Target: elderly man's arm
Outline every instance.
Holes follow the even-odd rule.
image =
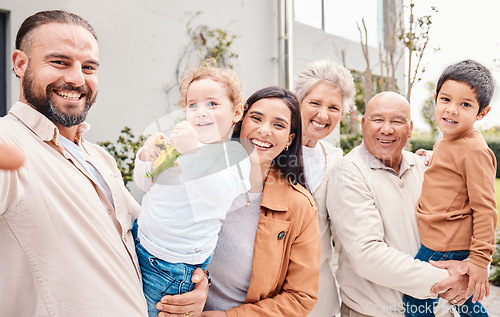
[[[416,260],[411,256],[388,245],[385,241],[384,225],[380,213],[377,209],[373,195],[369,188],[361,170],[354,163],[344,161],[337,166],[330,181],[328,190],[327,207],[334,226],[336,243],[340,243],[343,247],[342,251],[345,255],[356,273],[362,277],[376,284],[399,291],[417,298],[425,298],[432,297],[430,290],[433,285],[449,276],[447,271],[433,267],[429,264]]]

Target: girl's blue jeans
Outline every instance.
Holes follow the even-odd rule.
[[[405,316],[408,317],[434,316],[434,308],[440,298],[432,299],[420,299],[414,298],[408,295],[403,295],[403,302],[405,310]],[[431,260],[435,261],[458,260],[465,260],[469,255],[470,251],[466,250],[442,252],[434,251],[422,245],[415,258],[422,261],[427,262]],[[462,305],[454,305],[454,307],[461,316],[464,317],[468,316],[473,317],[479,316],[483,317],[487,317],[488,315],[484,307],[478,302],[472,304],[472,296]]]
[[[143,290],[147,303],[149,316],[158,316],[159,311],[156,309],[156,305],[164,295],[173,295],[185,293],[191,291],[195,285],[191,281],[192,274],[196,268],[206,269],[211,258],[211,255],[204,263],[197,265],[193,265],[182,263],[171,263],[160,259],[150,254],[140,243],[137,233],[138,228],[136,220],[133,225],[132,232],[134,239],[137,254],[141,271],[143,283]]]

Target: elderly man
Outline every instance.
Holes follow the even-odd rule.
[[[89,127],[84,120],[97,95],[98,45],[94,31],[88,22],[76,15],[62,11],[46,11],[34,14],[25,20],[18,31],[15,51],[12,55],[13,68],[20,81],[20,96],[6,117],[0,118],[0,141],[23,147],[26,163],[15,171],[0,170],[0,315],[5,316],[147,316],[146,303],[144,299],[131,231],[132,220],[137,216],[139,206],[125,188],[115,162],[103,149],[82,139]]]
[[[363,143],[354,149],[342,159],[333,172],[328,191],[327,205],[334,229],[334,239],[339,256],[339,265],[336,275],[341,288],[342,316],[394,316],[403,315],[402,292],[418,298],[427,298],[432,296],[431,289],[437,282],[444,280],[442,289],[447,289],[449,284],[459,284],[461,288],[449,290],[447,295],[465,291],[466,276],[450,276],[447,271],[413,259],[420,245],[418,230],[415,215],[415,206],[420,194],[425,167],[422,158],[402,150],[411,134],[413,125],[410,116],[410,106],[405,98],[395,92],[383,92],[373,97],[367,105],[365,115],[362,120]]]

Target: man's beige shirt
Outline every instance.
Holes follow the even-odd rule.
[[[83,140],[82,135],[89,128],[86,123],[80,124],[78,133],[79,145],[83,148],[85,157],[101,174],[111,191],[115,207],[109,201],[104,193],[91,179],[87,173],[58,142],[58,129],[52,122],[28,105],[17,102],[6,117],[0,118],[0,141],[20,146],[26,157],[25,165],[16,171],[0,171],[0,316],[147,316],[147,310],[142,289],[133,240],[130,231],[132,222],[137,216],[140,207],[125,188],[114,159],[100,147]]]

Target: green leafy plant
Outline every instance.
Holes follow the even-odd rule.
[[[203,24],[195,25],[194,20],[203,13],[199,11],[192,15],[186,25],[189,41],[184,48],[181,53],[175,69],[175,75],[176,81],[167,83],[164,88],[168,99],[170,99],[170,93],[174,91],[178,88],[181,79],[183,75],[189,68],[209,60],[214,60],[216,64],[224,68],[232,69],[238,57],[234,47],[235,40],[240,36],[230,32],[223,28],[210,26]]]
[[[425,135],[423,136],[414,136],[409,140],[411,145],[411,151],[414,152],[419,149],[432,150],[435,142],[434,136],[430,135]]]
[[[131,128],[125,126],[121,131],[119,137],[115,142],[105,141],[107,142],[97,142],[97,144],[101,146],[115,158],[119,170],[120,170],[125,186],[129,182],[133,180],[133,172],[135,165],[134,159],[137,152],[144,142],[146,137],[142,135],[138,137],[135,136]]]
[[[196,12],[186,25],[189,42],[185,47],[177,64],[175,77],[179,79],[188,68],[207,60],[212,59],[221,67],[233,69],[233,62],[238,58],[238,54],[234,50],[233,46],[234,42],[239,36],[229,32],[224,29],[201,24],[193,26],[193,22],[197,17],[201,15],[201,12]]]
[[[343,151],[344,155],[345,155],[350,152],[353,148],[361,144],[362,140],[362,134],[363,133],[359,132],[357,134],[351,135],[341,135],[340,142],[340,146]]]
[[[188,33],[191,39],[191,43],[199,54],[200,60],[214,59],[221,67],[233,68],[233,59],[237,59],[238,54],[231,50],[233,42],[238,36],[227,31],[221,28],[212,28],[206,25],[199,25],[193,28],[188,22]]]

